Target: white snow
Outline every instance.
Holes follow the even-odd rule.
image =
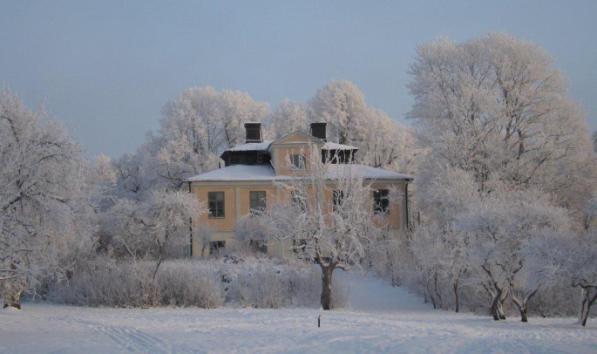
[[[336,277],[350,282],[350,308],[325,312],[314,309],[294,309],[266,310],[226,308],[211,310],[191,308],[120,309],[106,308],[88,308],[26,303],[22,311],[0,311],[0,353],[110,353],[114,352],[163,353],[212,352],[221,353],[248,352],[271,353],[284,352],[293,353],[595,353],[597,349],[597,326],[592,322],[584,329],[574,323],[573,318],[553,319],[530,318],[529,324],[521,324],[516,318],[495,322],[488,317],[432,310],[402,288],[393,288],[379,280],[339,272]],[[317,318],[321,313],[322,327],[317,329]]]
[[[234,165],[214,170],[190,178],[187,180],[192,182],[196,181],[243,181],[266,180],[272,180],[275,176],[273,168],[268,165]]]
[[[229,151],[264,151],[268,150],[272,142],[273,141],[266,140],[260,143],[248,143],[237,145],[226,150]]]
[[[358,147],[342,144],[331,142],[326,142],[322,147],[323,150],[358,150]]]
[[[332,179],[340,177],[346,177],[348,176],[374,180],[388,180],[386,179],[395,180],[411,180],[412,176],[391,171],[379,168],[376,168],[360,164],[329,164],[326,177]]]
[[[292,176],[276,175],[272,167],[268,165],[234,165],[217,169],[187,179],[192,182],[199,181],[272,181],[293,178]],[[332,164],[328,166],[326,177],[332,179],[350,176],[373,180],[411,180],[412,176],[369,166],[357,164]]]

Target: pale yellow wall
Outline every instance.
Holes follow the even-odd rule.
[[[192,191],[207,208],[208,192],[213,191],[223,191],[225,195],[225,218],[211,218],[204,214],[193,220],[193,228],[208,227],[211,232],[213,241],[225,240],[227,248],[233,246],[237,243],[234,237],[234,227],[239,218],[249,213],[249,200],[250,191],[266,191],[266,203],[268,208],[288,202],[290,195],[290,189],[275,185],[271,182],[216,182],[207,182],[201,183],[195,181],[192,185]],[[390,204],[390,212],[385,215],[378,215],[373,219],[380,224],[389,225],[391,229],[401,231],[405,214],[405,200],[402,192],[398,201],[391,194]],[[390,182],[379,182],[372,184],[372,188],[379,189],[389,189],[396,188],[404,192],[404,182],[396,181]],[[285,255],[285,244],[277,242],[269,242],[268,247],[270,253],[278,255]],[[325,191],[326,206],[325,213],[331,212],[332,204],[333,184],[329,184]],[[193,254],[201,257],[202,247],[200,240],[193,239]],[[312,189],[309,193],[309,204],[313,205],[315,196]],[[370,210],[373,218],[373,196],[371,192],[370,197]],[[203,250],[203,255],[208,255],[209,247],[207,247],[207,251]]]
[[[240,216],[247,215],[249,213],[250,203],[250,191],[266,191],[266,206],[269,207],[275,204],[276,202],[275,196],[276,192],[276,188],[272,185],[268,186],[240,186]]]
[[[277,175],[304,175],[310,170],[310,162],[321,160],[320,151],[321,147],[319,144],[315,143],[312,137],[301,134],[293,134],[275,142],[271,147],[272,163]],[[290,163],[290,156],[293,154],[302,154],[305,156],[306,166],[306,170],[299,170],[293,169]]]
[[[208,192],[225,192],[225,203],[224,207],[225,213],[225,218],[211,218],[207,213],[202,215],[198,218],[198,222],[202,225],[206,225],[211,230],[222,232],[229,232],[234,230],[235,222],[237,218],[236,203],[236,194],[234,185],[224,186],[217,186],[199,185],[193,182],[192,186],[192,190],[207,209],[208,205]]]
[[[403,218],[404,220],[405,215],[403,215],[405,211],[404,202],[404,195],[401,193],[398,201],[392,194],[392,189],[397,189],[403,192],[404,190],[404,182],[378,182],[371,185],[372,189],[386,189],[390,190],[390,202],[389,213],[385,214],[378,214],[374,219],[378,224],[389,225],[391,229],[401,229]],[[371,207],[371,212],[373,215],[373,194],[370,195],[371,201],[370,203]]]

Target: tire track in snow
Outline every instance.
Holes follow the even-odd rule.
[[[131,327],[119,326],[109,326],[90,323],[89,326],[96,331],[105,335],[125,349],[134,352],[143,352],[158,353],[167,352],[164,348],[164,343],[156,337]]]
[[[128,352],[143,353],[169,353],[168,347],[167,343],[156,337],[133,327],[113,325],[106,325],[96,322],[80,319],[68,319],[70,320],[61,319],[72,324],[78,324],[86,326],[92,330],[107,337],[124,350]]]

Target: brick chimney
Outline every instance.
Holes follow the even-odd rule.
[[[323,140],[326,141],[326,124],[328,123],[322,122],[318,122],[316,123],[311,123],[310,126],[311,130],[311,134],[312,136]]]
[[[255,122],[249,122],[251,123],[246,123],[244,124],[246,133],[246,143],[260,143],[262,142],[262,138],[261,123]]]

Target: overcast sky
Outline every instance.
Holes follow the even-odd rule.
[[[385,111],[397,120],[401,121],[413,102],[406,89],[408,64],[414,59],[416,45],[442,36],[461,41],[493,31],[506,32],[541,45],[553,56],[557,67],[568,77],[571,96],[583,106],[589,118],[591,130],[597,130],[597,1],[312,1],[168,1],[15,1],[0,0],[0,85],[12,89],[31,107],[43,106],[51,117],[61,120],[82,144],[89,156],[104,153],[113,156],[132,151],[143,141],[146,131],[157,128],[162,105],[188,87],[210,85],[218,89],[236,89],[248,92],[254,99],[267,102],[273,107],[284,98],[305,101],[327,82],[334,79],[346,79],[355,82],[364,92],[369,103]]]

